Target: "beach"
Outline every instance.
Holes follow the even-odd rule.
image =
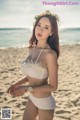
[[[56,101],[56,107],[54,115],[54,120],[80,120],[80,45],[76,44],[74,45],[61,45],[60,48],[60,56],[58,60],[59,67],[58,76],[58,88],[53,94],[54,97]],[[3,108],[11,108],[12,110],[12,120],[22,120],[23,113],[25,108],[28,97],[28,94],[26,93],[22,96],[13,98],[13,97],[6,93],[7,90],[11,84],[13,84],[23,78],[24,76],[21,70],[21,61],[22,61],[27,57],[28,53],[28,49],[25,47],[23,48],[12,48],[0,49],[0,109]]]

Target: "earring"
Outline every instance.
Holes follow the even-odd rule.
[[[54,34],[50,34],[50,38],[52,35]]]
[[[50,33],[50,36],[54,35],[53,34],[53,33],[54,32]]]

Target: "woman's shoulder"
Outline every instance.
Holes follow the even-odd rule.
[[[46,57],[51,57],[49,56],[53,57],[57,57],[57,54],[54,50],[50,49],[46,49],[45,52],[46,50],[46,55],[45,53]]]
[[[46,51],[45,58],[45,63],[49,65],[50,64],[54,63],[57,64],[57,55],[55,51],[51,49],[51,50]]]
[[[27,47],[30,54],[30,52],[31,52],[34,47],[35,46],[29,46]]]

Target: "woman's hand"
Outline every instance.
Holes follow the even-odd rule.
[[[27,92],[27,88],[25,91],[25,86],[20,86],[18,87],[11,92],[10,93],[12,96],[17,97],[18,95],[18,97],[22,95],[26,92]]]
[[[8,94],[12,93],[18,86],[17,84],[14,84],[10,86],[7,91]]]

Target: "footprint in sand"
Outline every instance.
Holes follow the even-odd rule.
[[[5,106],[2,108],[11,108],[9,106]]]
[[[6,101],[9,100],[5,97],[3,98],[5,102]]]
[[[55,114],[59,114],[68,113],[70,114],[72,112],[68,111],[60,110],[55,112],[57,113]]]
[[[0,103],[3,103],[3,99],[1,102],[0,100]]]
[[[26,100],[29,98],[27,97],[21,97]]]
[[[25,106],[26,105],[26,101],[23,101],[22,104],[23,105]]]
[[[70,118],[62,116],[57,116],[60,118],[62,118],[62,120],[64,119],[65,120],[73,120]]]
[[[20,117],[20,115],[16,115],[18,116],[14,116],[16,117]]]
[[[25,108],[21,108],[23,109],[20,109],[20,111],[24,111]]]
[[[4,76],[3,79],[9,78],[8,77],[8,76]]]
[[[3,85],[9,85],[11,83],[6,83]]]
[[[11,68],[9,69],[7,70],[9,71],[13,71],[17,68]]]
[[[16,102],[18,100],[11,100],[13,101],[9,101],[8,103]]]
[[[3,95],[4,93],[5,92],[0,92],[0,95]]]
[[[15,106],[19,108],[20,108],[21,104],[19,103]]]
[[[75,106],[80,106],[80,96],[79,98],[75,99],[77,100],[71,101],[74,105]]]

